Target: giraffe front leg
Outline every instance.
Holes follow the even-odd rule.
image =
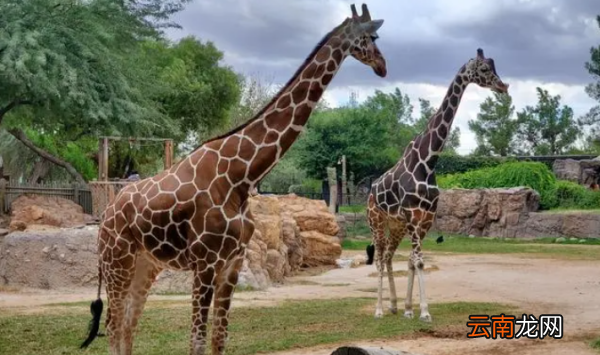
[[[403,238],[405,233],[405,228],[404,224],[401,224],[395,221],[389,224],[390,235],[388,241],[386,248],[385,258],[387,269],[389,286],[390,290],[390,310],[392,314],[397,314],[397,294],[395,285],[395,281],[393,267],[393,258],[396,250],[399,244]]]
[[[372,237],[372,241],[375,251],[374,260],[378,273],[378,282],[377,301],[375,313],[375,318],[381,318],[383,315],[382,297],[383,289],[383,284],[384,260],[383,256],[385,239],[385,229],[384,220],[380,213],[375,209],[373,197],[369,196],[369,208],[367,212],[367,218]]]
[[[222,274],[218,279],[216,288],[213,315],[212,340],[212,355],[223,355],[228,335],[229,313],[236,285],[238,281],[239,273],[242,267],[244,258],[242,253],[232,260],[230,265],[222,270]]]
[[[215,273],[213,268],[208,266],[205,262],[201,262],[195,266],[192,297],[192,326],[190,340],[190,355],[204,355],[207,344],[207,330],[208,316],[213,296],[214,290]]]
[[[415,272],[415,268],[413,262],[413,252],[412,250],[408,262],[407,290],[407,294],[405,300],[405,306],[404,317],[410,319],[414,318],[414,315],[412,303],[413,289]]]

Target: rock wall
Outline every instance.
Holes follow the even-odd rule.
[[[432,230],[442,233],[466,235],[515,238],[560,237],[593,238],[600,238],[600,214],[596,213],[574,212],[559,213],[538,211],[540,198],[537,192],[529,188],[520,187],[507,189],[450,189],[441,191],[436,218]],[[348,213],[340,214],[345,218],[347,228],[354,222],[366,223],[366,213]],[[370,234],[363,237],[370,238]]]
[[[334,265],[341,254],[340,240],[337,236],[339,229],[335,216],[329,212],[324,202],[298,197],[294,194],[282,196],[255,196],[250,199],[250,207],[256,223],[255,233],[248,246],[246,258],[238,284],[242,287],[251,287],[257,289],[264,289],[272,283],[282,282],[285,278],[301,268],[325,265]],[[13,232],[5,237],[0,247],[0,283],[42,288],[55,288],[89,286],[97,283],[96,249],[97,226],[90,226],[79,229],[57,229],[41,230],[31,229]],[[191,273],[166,270],[159,275],[152,292],[189,292],[191,288]]]
[[[459,189],[443,190],[440,196],[437,214],[433,229],[448,233],[481,236],[492,236],[513,237],[517,236],[520,222],[524,215],[538,210],[540,197],[536,191],[529,188],[511,188],[509,189]]]
[[[600,157],[592,159],[575,160],[573,159],[563,159],[555,160],[553,164],[553,171],[557,179],[566,180],[587,186],[600,182]]]
[[[26,194],[18,197],[11,204],[11,215],[9,228],[11,231],[18,230],[24,230],[32,226],[41,227],[64,227],[68,228],[83,225],[93,221],[92,216],[85,214],[82,207],[71,200],[59,197]]]

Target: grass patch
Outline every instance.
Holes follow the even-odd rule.
[[[600,350],[600,338],[598,338],[594,340],[590,343],[590,345],[593,349]]]
[[[600,209],[590,209],[584,210],[580,209],[559,208],[553,209],[552,209],[544,211],[539,211],[548,214],[600,214]]]
[[[374,298],[311,301],[288,301],[277,307],[250,308],[233,308],[231,313],[230,338],[225,351],[231,355],[248,355],[260,352],[270,352],[337,342],[384,338],[395,338],[451,328],[458,329],[461,337],[466,336],[468,329],[465,324],[470,314],[484,314],[515,313],[513,307],[490,303],[453,303],[431,304],[430,309],[435,321],[430,324],[421,322],[417,319],[409,320],[396,315],[387,315],[377,321],[372,315]],[[50,315],[45,314],[10,316],[0,315],[0,347],[5,354],[18,355],[42,354],[49,355],[59,355],[82,354],[79,345],[85,337],[90,314],[88,308],[69,307],[60,314]],[[187,354],[191,318],[190,305],[158,308],[150,301],[141,319],[139,332],[135,339],[134,350],[136,354],[158,355],[169,354]],[[108,338],[97,338],[85,354],[107,354]]]
[[[537,254],[543,257],[560,257],[572,259],[593,260],[600,259],[600,239],[590,239],[583,243],[576,241],[567,240],[559,243],[555,242],[556,238],[540,238],[529,240],[515,239],[485,238],[470,238],[462,236],[445,236],[445,241],[440,244],[435,243],[438,235],[432,233],[423,240],[423,247],[425,251],[473,254],[484,254],[488,253],[497,254]],[[358,240],[346,239],[342,241],[342,248],[348,250],[364,250],[372,242],[369,240]],[[410,243],[404,240],[397,249],[409,252],[411,247]]]
[[[347,237],[354,238],[371,238],[371,232],[367,222],[362,220],[352,222],[347,222],[345,226],[346,232]]]
[[[396,277],[404,277],[408,275],[408,271],[406,270],[397,270],[393,271],[393,276]],[[438,271],[439,267],[436,265],[432,265],[430,266],[426,266],[423,270],[425,274],[428,274],[433,271]],[[380,273],[376,272],[371,273],[367,276],[372,277],[378,277]],[[388,273],[384,272],[382,276],[387,277]]]
[[[339,206],[338,211],[341,213],[358,213],[356,214],[365,213],[366,211],[366,204],[359,204],[355,205],[347,205]]]

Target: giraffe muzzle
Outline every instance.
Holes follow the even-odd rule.
[[[383,60],[377,60],[372,67],[375,74],[382,78],[386,77],[387,73],[387,69],[386,62]]]
[[[505,83],[501,82],[503,81],[499,81],[492,87],[492,91],[499,93],[503,93],[504,94],[508,93],[509,84]]]

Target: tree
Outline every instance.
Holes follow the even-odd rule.
[[[471,131],[476,135],[477,145],[475,152],[478,155],[492,155],[507,156],[515,152],[515,134],[518,128],[518,122],[513,117],[515,108],[512,104],[512,98],[508,95],[494,93],[492,97],[487,97],[480,106],[480,111],[477,116],[477,120],[469,120],[468,124]]]
[[[590,48],[590,60],[585,63],[585,67],[592,77],[594,81],[586,86],[585,90],[589,97],[597,101],[598,105],[594,106],[588,113],[578,120],[578,123],[582,126],[590,126],[590,133],[588,137],[586,137],[587,145],[591,151],[598,152],[600,145],[600,128],[598,124],[600,123],[600,45]],[[600,28],[600,14],[596,19],[598,27]]]
[[[523,150],[531,154],[540,155],[558,155],[562,154],[573,147],[581,131],[573,117],[573,110],[568,106],[559,104],[561,99],[560,95],[554,96],[550,95],[548,91],[538,87],[536,89],[538,97],[538,102],[535,107],[527,106],[517,114],[518,127],[517,136]]]
[[[426,129],[430,119],[436,113],[436,109],[432,107],[430,101],[425,99],[419,98],[419,104],[420,108],[419,113],[419,117],[414,120],[414,131],[413,139],[416,134],[424,131]],[[446,141],[444,148],[444,154],[456,154],[456,151],[460,145],[460,129],[457,125],[451,131]]]
[[[77,180],[82,182],[94,175],[81,160],[93,161],[97,142],[90,146],[88,137],[106,135],[170,137],[182,140],[188,132],[216,129],[227,122],[228,111],[239,95],[236,75],[228,68],[221,66],[222,53],[210,43],[204,44],[193,38],[186,38],[174,44],[161,38],[161,29],[175,25],[167,21],[170,15],[180,10],[188,0],[148,1],[94,0],[83,2],[32,0],[18,1],[10,0],[0,13],[0,22],[8,24],[0,34],[0,85],[4,88],[0,93],[0,124],[11,134],[40,157],[63,167]],[[125,146],[125,155],[134,153]],[[69,153],[77,150],[81,153],[75,156]]]

